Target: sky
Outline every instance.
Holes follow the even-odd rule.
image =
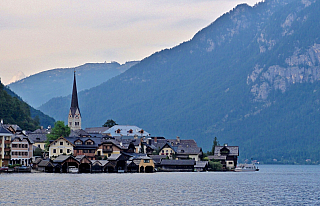
[[[87,63],[99,63],[116,61],[122,64],[128,61],[140,60],[156,52],[167,48],[171,48],[183,42],[191,39],[198,31],[207,26],[223,14],[231,10],[240,3],[246,3],[252,6],[259,0],[152,0],[120,0],[116,1],[106,0],[91,0],[87,1],[71,0],[59,0],[55,1],[49,0],[0,0],[0,76],[2,83],[8,84],[14,76],[29,76],[39,72],[56,68],[66,68],[75,67]]]

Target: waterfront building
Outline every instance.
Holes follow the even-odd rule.
[[[0,126],[0,167],[9,165],[11,158],[11,139],[13,135],[3,124],[3,122],[1,119]]]
[[[200,161],[203,155],[202,148],[197,146],[197,143],[193,140],[184,140],[180,139],[180,137],[175,138],[177,139],[168,139],[164,145],[160,148],[159,155],[166,155],[171,159],[178,159],[176,160],[185,159],[192,159],[196,161]]]
[[[10,164],[14,165],[15,164],[20,164],[26,166],[27,166],[31,165],[32,161],[33,153],[33,141],[28,138],[24,133],[19,133],[21,134],[14,134],[12,138],[11,145],[11,157]]]
[[[219,160],[223,167],[223,169],[227,169],[231,170],[235,168],[237,165],[237,161],[239,154],[239,147],[237,146],[229,146],[226,144],[222,145],[224,146],[215,146],[214,155],[208,156],[208,159],[211,160]]]
[[[70,155],[74,153],[74,149],[73,151],[75,145],[71,142],[65,138],[64,137],[60,137],[49,144],[49,149],[48,147],[49,153],[49,158],[54,158],[60,155]]]

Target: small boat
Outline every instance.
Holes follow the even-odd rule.
[[[234,171],[237,172],[248,172],[259,171],[259,169],[254,165],[256,164],[239,164],[235,169]]]
[[[78,173],[79,171],[77,167],[73,166],[69,166],[68,168],[68,172],[71,173]]]

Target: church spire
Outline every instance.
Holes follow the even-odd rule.
[[[72,96],[71,105],[70,109],[73,109],[75,113],[75,110],[78,109],[80,113],[80,111],[78,103],[77,91],[76,80],[76,72],[74,69],[74,78],[73,87]],[[73,114],[74,116],[74,113]]]
[[[78,103],[77,91],[76,80],[76,72],[74,69],[74,78],[72,94],[71,105],[68,118],[68,126],[69,126],[71,130],[76,130],[81,129],[81,115]]]

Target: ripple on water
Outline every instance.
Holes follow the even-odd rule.
[[[320,204],[320,181],[318,177],[320,170],[320,166],[260,166],[261,171],[252,173],[214,173],[210,172],[202,173],[165,173],[143,174],[50,174],[42,173],[20,174],[0,174],[0,205],[7,205],[125,205],[289,205],[315,205]]]

